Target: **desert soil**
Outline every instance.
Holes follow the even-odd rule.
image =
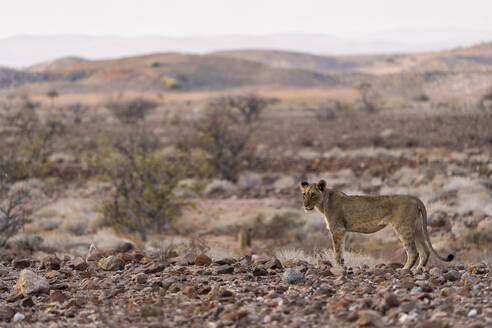
[[[401,265],[396,263],[348,268],[333,267],[329,261],[321,260],[315,265],[299,260],[289,260],[282,263],[274,258],[248,257],[213,260],[204,254],[168,255],[166,260],[161,254],[148,255],[135,250],[110,254],[92,254],[87,259],[71,258],[59,259],[52,254],[41,261],[4,258],[0,270],[0,326],[39,327],[227,327],[267,326],[272,327],[346,327],[370,326],[379,327],[490,327],[492,323],[492,271],[485,265],[456,265],[443,269],[432,267],[417,271],[402,270]]]

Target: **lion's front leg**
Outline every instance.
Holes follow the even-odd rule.
[[[331,232],[333,244],[334,255],[335,265],[339,266],[343,266],[343,261],[342,254],[345,236],[345,230],[339,229],[338,229]]]

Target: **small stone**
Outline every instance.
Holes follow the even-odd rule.
[[[198,266],[207,266],[211,264],[212,262],[212,260],[207,255],[203,254],[198,254],[195,258],[194,264]]]
[[[16,313],[14,309],[8,306],[3,306],[1,307],[0,308],[0,321],[10,321]]]
[[[128,241],[124,241],[126,242],[123,242],[116,247],[115,250],[116,253],[123,253],[128,252],[134,250],[135,246],[132,242]]]
[[[124,269],[124,264],[123,260],[122,260],[116,256],[113,255],[99,260],[98,265],[100,268],[106,271],[115,271]]]
[[[50,279],[55,279],[61,277],[62,275],[59,271],[55,270],[51,270],[53,271],[49,271],[45,273],[45,278]]]
[[[58,290],[52,290],[50,296],[49,301],[51,302],[55,302],[62,303],[68,300],[68,297],[62,291]]]
[[[135,261],[135,257],[133,256],[129,253],[118,253],[116,256],[121,259],[126,263],[129,263]]]
[[[418,326],[417,324],[417,328],[444,328],[445,326],[441,320],[435,319],[431,319],[433,320],[426,320],[421,323]]]
[[[68,262],[69,267],[70,267],[78,271],[83,271],[87,269],[88,265],[85,260],[80,257],[76,257],[73,261]]]
[[[433,268],[429,270],[429,274],[432,276],[441,276],[442,274],[442,270],[436,267]]]
[[[148,275],[144,273],[141,273],[137,275],[135,281],[136,279],[137,283],[141,284],[145,284],[146,283],[148,279]]]
[[[384,304],[389,308],[398,307],[400,304],[400,300],[398,296],[396,294],[392,293],[388,293],[385,297],[384,300]]]
[[[344,275],[345,271],[343,267],[337,266],[333,267],[332,267],[329,269],[331,273],[335,276],[340,276]]]
[[[403,268],[403,264],[395,262],[391,262],[393,263],[390,263],[390,267],[394,269],[394,270]]]
[[[231,265],[235,263],[237,261],[233,258],[225,258],[221,259],[214,262],[220,265],[228,264]]]
[[[454,270],[450,270],[444,274],[444,278],[448,281],[456,281],[460,280],[461,276],[461,275],[458,271]]]
[[[13,264],[16,269],[23,269],[31,266],[31,260],[29,259],[20,259],[16,260],[13,260]]]
[[[85,271],[80,273],[80,278],[82,279],[86,279],[91,277],[92,275],[93,274],[89,271]]]
[[[22,270],[12,293],[13,295],[17,295],[21,294],[27,296],[38,293],[48,293],[50,286],[48,280],[45,278],[37,275],[29,269]]]
[[[180,291],[182,287],[182,285],[180,283],[176,282],[174,283],[173,284],[169,286],[168,291],[168,292],[172,293],[176,293]]]
[[[60,264],[61,262],[56,255],[50,255],[43,258],[41,268],[43,268],[47,270],[59,270],[60,268]]]
[[[276,258],[274,258],[264,264],[263,267],[266,269],[283,269],[283,267],[280,261]]]
[[[226,264],[227,265],[222,265],[216,268],[215,267],[214,274],[230,274],[234,272],[234,267]]]
[[[449,287],[445,287],[440,290],[440,298],[445,298],[451,296],[455,292],[454,288]]]
[[[219,291],[219,297],[222,298],[232,298],[234,296],[233,292],[228,289],[224,288],[221,288]]]
[[[489,269],[488,269],[486,264],[482,263],[480,264],[478,264],[470,266],[468,269],[469,272],[475,274],[485,274],[489,272]]]
[[[21,313],[15,313],[14,317],[13,318],[13,322],[19,322],[24,320],[25,319],[25,315]]]
[[[21,305],[24,307],[33,307],[34,305],[34,303],[31,297],[26,297],[21,301]]]
[[[369,326],[371,325],[377,327],[384,327],[385,325],[384,321],[382,317],[378,312],[371,310],[363,310],[358,312],[358,316],[359,316],[358,320],[356,322],[357,325],[362,326]]]
[[[253,271],[253,276],[264,276],[268,275],[268,271],[262,267],[255,267]]]
[[[336,290],[330,287],[325,286],[321,286],[318,290],[316,290],[315,294],[318,295],[322,295],[331,296],[335,294],[336,292]]]
[[[0,281],[0,292],[4,291],[8,291],[9,289],[9,285],[7,283]]]
[[[51,286],[51,289],[56,290],[61,290],[68,289],[69,287],[68,283],[58,283],[60,284],[55,284]]]
[[[164,264],[160,264],[154,263],[155,264],[151,264],[149,267],[145,268],[144,273],[147,274],[152,274],[160,272],[165,268],[165,266]]]
[[[304,275],[300,270],[290,268],[286,270],[283,275],[283,280],[286,282],[290,284],[296,284],[302,282],[304,279]]]
[[[204,295],[208,294],[211,290],[211,287],[209,286],[205,286],[203,287],[198,290],[198,294],[200,295]]]
[[[473,309],[469,311],[467,315],[468,317],[472,317],[476,316],[478,312],[477,311],[476,309]]]
[[[472,323],[466,326],[466,328],[484,328],[483,324],[482,324],[478,322],[473,322],[475,323]]]

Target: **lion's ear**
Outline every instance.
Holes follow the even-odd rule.
[[[324,192],[326,188],[326,184],[327,184],[325,180],[321,180],[316,184],[316,188],[321,192]]]
[[[300,188],[303,192],[309,185],[309,183],[305,181],[304,181],[300,183]]]

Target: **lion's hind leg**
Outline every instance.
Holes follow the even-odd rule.
[[[417,268],[424,267],[426,266],[430,255],[430,251],[426,243],[425,238],[424,231],[423,233],[422,227],[417,227],[416,230],[416,238],[417,246],[419,257],[419,262]]]
[[[406,251],[407,259],[403,269],[410,269],[415,263],[418,257],[418,254],[415,241],[415,233],[414,229],[407,229],[399,227],[394,227],[395,230]]]

